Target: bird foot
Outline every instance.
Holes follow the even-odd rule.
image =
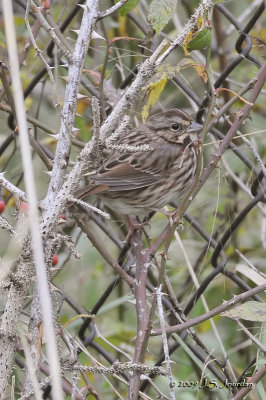
[[[174,227],[172,226],[177,225],[177,229],[179,229],[181,227],[183,230],[183,224],[182,220],[179,216],[176,211],[165,211],[165,214],[168,218],[170,227]]]
[[[181,226],[181,229],[183,229],[183,224],[182,220],[177,213],[175,209],[175,211],[170,211],[163,209],[155,209],[153,210],[161,213],[168,217],[170,227],[171,227],[175,224],[177,224],[177,228],[178,230]]]
[[[141,222],[143,223],[138,222],[136,218],[135,217],[131,217],[126,215],[126,218],[128,226],[128,233],[125,240],[126,243],[129,243],[133,235],[136,230],[141,230],[146,226],[150,226],[149,222]]]

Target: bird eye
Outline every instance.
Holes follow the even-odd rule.
[[[171,125],[171,128],[174,130],[178,130],[180,126],[178,125],[180,124],[174,123]]]

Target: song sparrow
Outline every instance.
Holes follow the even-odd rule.
[[[168,111],[156,114],[150,117],[146,123],[123,135],[117,144],[124,145],[137,146],[148,144],[151,149],[146,152],[120,152],[116,151],[110,155],[103,165],[91,179],[89,184],[74,194],[76,198],[83,199],[90,195],[97,194],[103,200],[104,204],[120,214],[132,215],[146,214],[152,210],[158,210],[174,199],[178,198],[190,187],[195,174],[198,151],[197,143],[202,126],[192,121],[191,117],[183,111],[177,109],[173,109]]]

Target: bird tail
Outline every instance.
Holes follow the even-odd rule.
[[[89,184],[74,192],[73,197],[74,197],[79,200],[83,200],[87,198],[88,196],[102,193],[108,190],[108,185],[103,185],[105,184],[99,185]],[[72,202],[68,204],[67,207],[70,207],[74,205],[74,202]]]
[[[88,184],[83,188],[80,189],[75,192],[74,193],[74,197],[76,197],[78,199],[82,200],[91,195],[93,195],[101,193],[107,190],[108,189],[108,185],[103,185],[105,184],[99,185]]]

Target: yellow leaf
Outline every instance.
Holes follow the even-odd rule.
[[[119,14],[118,17],[118,28],[119,36],[128,36],[128,20],[126,16],[123,16]]]
[[[200,30],[200,29],[204,24],[204,20],[201,14],[200,13],[198,17],[197,24],[198,30]]]
[[[248,101],[238,94],[232,90],[225,88],[217,88],[215,91],[215,93],[217,93],[221,91],[226,91],[231,93],[235,96],[236,96],[242,101],[247,104],[251,106],[255,105],[254,104]]]
[[[29,97],[27,97],[24,102],[26,110],[29,110],[31,107],[33,103],[33,99]]]
[[[208,78],[205,67],[203,65],[196,63],[195,64],[191,66],[196,70],[197,73],[204,82],[207,83],[208,79]]]
[[[84,98],[84,99],[79,100],[77,106],[77,113],[83,115],[86,109],[90,106],[91,102],[90,99],[88,99]]]
[[[51,137],[53,136],[49,136],[47,137],[43,140],[43,143],[48,146],[52,145],[57,144],[57,142],[56,138]]]
[[[205,67],[201,64],[197,62],[196,63],[193,59],[189,59],[188,58],[181,60],[178,64],[178,68],[179,66],[180,70],[192,67],[196,70],[197,73],[204,82],[207,83],[208,79]]]
[[[165,62],[159,66],[155,75],[152,79],[151,77],[151,82],[155,83],[163,79],[170,79],[174,77],[179,70],[177,67],[170,64],[166,62]],[[147,88],[148,87],[144,88],[147,89]]]
[[[143,108],[141,113],[144,124],[149,115],[149,111],[151,107],[155,105],[155,104],[159,98],[168,80],[167,78],[164,78],[154,83],[151,83],[148,88],[146,94],[148,98],[147,102]]]
[[[186,37],[184,41],[184,43],[183,48],[186,55],[189,55],[190,54],[188,50],[187,51],[187,46],[190,41],[191,41],[193,34],[193,32],[192,29]]]
[[[25,26],[25,19],[22,17],[18,16],[14,16],[14,21],[16,26]]]
[[[83,318],[87,318],[91,319],[95,316],[92,314],[79,314],[65,322],[63,326],[64,329],[72,322],[78,319]]]

